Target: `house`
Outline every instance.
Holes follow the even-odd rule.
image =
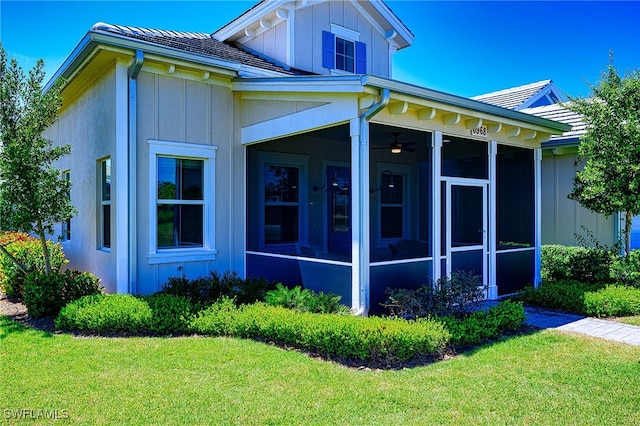
[[[578,158],[577,151],[581,136],[585,134],[585,126],[580,115],[563,107],[564,98],[550,79],[534,83],[477,96],[473,99],[501,106],[570,125],[571,129],[559,135],[552,135],[548,141],[542,143],[543,160],[541,165],[542,185],[542,244],[578,245],[583,242],[593,243],[592,238],[605,245],[613,245],[619,238],[620,232],[624,227],[624,217],[618,214],[608,217],[590,211],[566,196],[572,191]],[[634,219],[634,228],[638,229],[632,233],[632,248],[640,248],[640,217]]]
[[[388,287],[416,287],[457,270],[474,270],[488,287],[487,298],[494,299],[538,281],[541,237],[540,188],[541,143],[570,129],[568,125],[505,108],[392,80],[392,55],[412,45],[413,35],[383,1],[273,1],[263,1],[212,34],[165,31],[99,23],[92,27],[54,76],[67,78],[60,120],[47,133],[52,140],[71,144],[74,152],[58,166],[73,183],[71,200],[79,212],[70,222],[63,245],[73,267],[97,273],[109,292],[149,294],[158,290],[169,277],[183,274],[191,278],[226,269],[341,295],[342,301],[362,315],[379,307]]]

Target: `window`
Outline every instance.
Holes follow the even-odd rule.
[[[107,158],[99,161],[100,187],[100,211],[99,218],[100,240],[100,248],[111,248],[111,158]]]
[[[264,238],[265,244],[293,244],[298,243],[300,198],[299,190],[300,186],[300,172],[299,167],[264,164]]]
[[[60,236],[62,241],[70,241],[71,237],[71,220],[70,218],[65,221],[61,223],[61,232]],[[70,182],[70,171],[68,170],[61,173],[61,179],[67,182]],[[70,200],[70,191],[67,196]]]
[[[200,160],[157,156],[157,248],[196,247],[203,247],[203,213],[204,209],[203,184],[204,161]]]
[[[640,249],[640,216],[633,216],[632,221],[630,236],[630,246],[631,250],[636,250]]]
[[[176,256],[183,260],[211,260],[215,258],[214,242],[213,209],[214,168],[216,147],[210,146],[150,140],[150,155],[149,159],[150,183],[149,216],[150,220],[149,241],[149,263],[158,263],[176,261]]]
[[[402,239],[404,235],[404,176],[399,174],[393,174],[387,170],[381,174],[380,207],[381,239]]]
[[[332,25],[332,32],[323,31],[323,67],[333,70],[342,71],[350,73],[366,74],[366,44],[358,41],[359,33],[351,30],[334,25]]]

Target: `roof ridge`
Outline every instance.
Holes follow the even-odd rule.
[[[115,25],[102,22],[97,22],[92,28],[93,31],[105,31],[124,35],[156,37],[188,38],[191,39],[211,39],[210,34],[202,32],[193,32],[169,30],[119,25]]]
[[[492,92],[474,96],[470,99],[478,100],[483,99],[489,97],[515,92],[527,89],[531,89],[535,87],[543,87],[547,85],[552,83],[551,78],[546,80],[542,80],[540,81],[519,86],[500,90]]]

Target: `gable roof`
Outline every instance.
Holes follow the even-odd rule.
[[[521,112],[547,119],[567,124],[572,126],[571,130],[565,132],[560,135],[552,135],[549,141],[542,144],[543,147],[548,146],[574,144],[578,144],[580,137],[586,133],[586,126],[581,115],[564,107],[560,104],[554,104],[545,106],[523,109]]]
[[[531,107],[554,104],[562,100],[562,96],[551,80],[545,80],[537,82],[472,97],[472,99],[506,108],[518,110]]]
[[[199,54],[267,70],[290,75],[296,72],[264,57],[256,55],[226,43],[213,39],[208,33],[173,31],[98,23],[92,27],[91,31],[96,32],[113,34],[185,51],[187,52]]]
[[[311,6],[321,2],[321,0],[304,0],[300,1],[282,0],[261,0],[247,11],[211,34],[213,38],[222,41],[237,41],[241,43],[248,37],[254,36],[268,29],[289,18],[290,10]],[[399,50],[409,46],[413,43],[414,36],[411,32],[390,8],[381,0],[345,0],[353,3],[356,8],[378,28],[389,40],[393,41]],[[323,0],[327,2],[336,0]]]

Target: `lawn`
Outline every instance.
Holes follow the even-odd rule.
[[[640,424],[640,348],[551,331],[513,337],[436,364],[397,371],[355,370],[254,341],[223,338],[186,337],[182,338],[80,338],[67,335],[51,335],[16,325],[5,317],[0,317],[0,409],[3,421],[16,422],[9,417],[18,410],[56,410],[67,418],[63,422],[77,424],[479,424]],[[26,419],[28,424],[39,424],[38,420]]]

